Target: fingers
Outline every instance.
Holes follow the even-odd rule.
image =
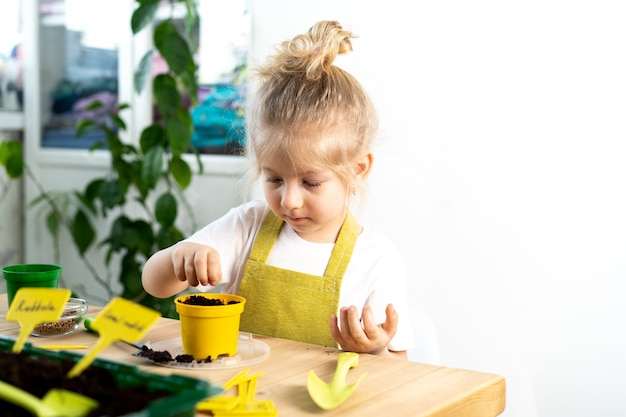
[[[207,259],[208,264],[206,270],[208,274],[207,280],[210,285],[215,286],[220,282],[222,275],[220,258],[218,252],[212,249],[208,254]]]
[[[369,337],[374,336],[378,331],[378,326],[374,318],[372,310],[370,306],[366,305],[363,309],[362,316],[363,327],[365,334]]]
[[[187,281],[190,286],[207,285],[216,285],[221,280],[221,265],[218,253],[211,247],[186,242],[177,245],[178,247],[172,252],[172,264],[176,278],[180,281]]]
[[[336,314],[332,314],[330,318],[330,328],[331,334],[334,340],[342,347],[346,345],[346,343],[339,328],[338,324],[339,320]]]
[[[356,306],[351,306],[349,307],[342,307],[340,310],[340,318],[342,338],[349,343],[360,344],[364,342],[366,337],[361,326],[361,322]]]
[[[343,349],[358,352],[378,353],[386,350],[388,344],[395,334],[397,329],[398,314],[390,303],[386,308],[386,317],[385,322],[381,324],[377,324],[372,309],[369,305],[364,306],[360,318],[356,306],[342,307],[339,311],[339,317],[336,315],[332,315],[330,320],[331,332],[335,340]]]
[[[392,339],[395,335],[397,330],[398,318],[398,314],[392,304],[388,304],[386,308],[386,319],[382,326],[383,329],[389,338]]]

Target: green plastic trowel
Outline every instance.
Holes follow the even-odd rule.
[[[359,359],[359,355],[354,352],[340,352],[337,358],[337,364],[335,373],[330,383],[326,383],[318,377],[312,369],[308,371],[307,388],[310,396],[319,407],[325,410],[330,410],[337,407],[349,398],[366,376],[367,373],[362,374],[357,381],[351,384],[347,384],[346,380],[349,369],[358,365]]]

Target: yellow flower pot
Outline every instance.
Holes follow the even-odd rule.
[[[197,360],[216,359],[221,356],[236,356],[239,331],[240,317],[244,309],[245,299],[237,295],[208,293],[206,294],[192,294],[180,296],[175,299],[175,307],[180,316],[182,342],[184,353],[192,356]],[[192,297],[201,297],[211,300],[222,300],[222,305],[198,305],[185,303]]]

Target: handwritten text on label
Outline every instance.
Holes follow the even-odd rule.
[[[146,327],[140,323],[128,321],[123,317],[117,316],[109,312],[101,317],[104,319],[117,324],[122,325],[127,328],[138,332],[142,332]]]
[[[56,308],[53,302],[49,300],[45,302],[40,300],[37,300],[33,302],[28,302],[25,300],[21,300],[17,306],[16,311],[23,312],[41,312],[54,311]]]

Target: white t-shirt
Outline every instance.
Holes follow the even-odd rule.
[[[355,305],[360,311],[364,305],[370,304],[377,323],[384,323],[386,306],[392,302],[399,316],[397,333],[389,345],[390,350],[406,350],[413,347],[414,343],[407,302],[407,274],[406,265],[393,245],[381,235],[365,227],[358,237],[350,262],[342,280],[339,303],[339,307]],[[254,241],[269,209],[265,201],[253,201],[232,209],[225,215],[196,232],[186,240],[210,246],[216,249],[219,254],[223,273],[221,283],[224,292],[236,294]],[[269,256],[267,263],[274,266],[318,276],[323,276],[334,245],[330,243],[315,243],[304,240],[289,226],[282,228]],[[197,287],[201,291],[206,291],[211,287]]]

